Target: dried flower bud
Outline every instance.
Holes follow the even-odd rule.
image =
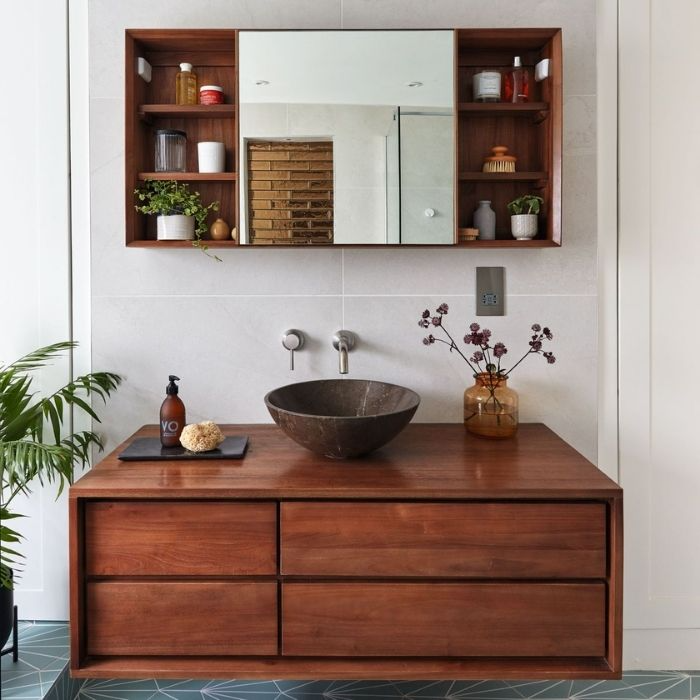
[[[480,326],[479,324],[474,322],[474,323],[471,324],[469,328],[473,333],[477,332],[480,328]]]
[[[552,352],[544,352],[543,355],[546,359],[549,364],[554,364],[556,361],[556,359]]]
[[[542,348],[542,342],[538,340],[534,340],[529,342],[530,347],[531,347],[533,352],[539,352]]]
[[[422,314],[422,318],[425,319],[429,318],[431,315],[429,310],[427,309],[425,310],[424,310]]]
[[[536,323],[532,325],[531,330],[535,332],[535,333],[539,333],[541,330],[541,326],[538,324]]]
[[[482,333],[482,337],[484,342],[481,344],[487,344],[492,334],[492,332],[488,329],[484,329],[480,332]]]
[[[436,316],[432,318],[431,321],[434,326],[440,326],[441,324],[441,317],[437,316]]]
[[[546,327],[545,327],[542,332],[545,337],[549,340],[553,340],[553,335],[550,329]]]
[[[447,314],[449,306],[445,303],[441,303],[437,309],[436,312],[440,314]]]
[[[480,362],[484,360],[484,356],[482,351],[478,350],[476,351],[475,351],[470,359],[474,362]]]
[[[501,342],[494,344],[493,353],[495,357],[500,358],[508,352],[507,347]]]
[[[435,339],[433,335],[430,334],[422,340],[425,345],[429,345],[435,343]]]

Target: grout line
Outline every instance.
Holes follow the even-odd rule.
[[[475,294],[463,294],[433,291],[413,292],[409,294],[398,294],[375,293],[359,294],[355,293],[349,294],[340,292],[336,294],[203,294],[181,294],[105,295],[93,296],[93,299],[158,299],[162,298],[175,299],[261,299],[271,298],[296,299],[316,298],[320,299],[371,298],[409,298],[442,297],[454,299],[473,298]],[[597,298],[598,295],[593,293],[587,294],[574,293],[570,294],[519,294],[509,293],[507,298],[536,298],[540,299],[571,298]]]

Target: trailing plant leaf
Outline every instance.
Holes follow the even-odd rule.
[[[69,409],[82,411],[99,423],[99,417],[89,402],[90,398],[99,397],[104,402],[122,381],[119,375],[107,372],[96,372],[78,377],[49,396],[42,398],[32,391],[33,371],[42,368],[63,352],[77,346],[72,342],[60,342],[36,350],[8,365],[0,365],[0,467],[2,494],[0,512],[3,521],[23,516],[11,510],[11,504],[16,495],[30,493],[30,483],[36,480],[40,485],[56,483],[57,497],[72,480],[75,466],[87,466],[93,448],[103,449],[103,442],[93,431],[82,431],[61,437],[61,432]],[[0,576],[3,586],[11,585],[9,566],[16,566],[23,555],[10,545],[18,544],[21,540],[20,534],[3,524],[0,528]],[[45,436],[45,427],[50,436]]]
[[[201,240],[207,233],[207,217],[211,211],[219,211],[219,202],[215,201],[206,206],[201,202],[200,192],[190,192],[188,184],[172,180],[146,180],[142,187],[134,191],[137,201],[144,203],[134,207],[137,211],[144,214],[166,215],[181,214],[187,216],[193,216],[195,220],[195,237],[193,245],[209,256],[221,261],[219,257],[208,253],[208,246]]]

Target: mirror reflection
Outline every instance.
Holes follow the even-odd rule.
[[[241,243],[256,245],[415,244],[450,244],[454,242],[453,207],[453,33],[449,31],[345,31],[242,31],[239,36],[239,59]]]

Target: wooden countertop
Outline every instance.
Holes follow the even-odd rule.
[[[556,499],[561,498],[607,498],[621,496],[621,488],[543,424],[521,424],[515,439],[495,441],[476,438],[467,433],[462,424],[411,424],[393,441],[365,458],[337,461],[315,455],[287,438],[276,425],[221,425],[224,435],[249,435],[250,441],[246,457],[241,460],[211,460],[122,462],[116,456],[136,437],[158,437],[158,425],[144,426],[126,440],[70,488],[70,498],[225,498],[248,499],[441,499],[448,500],[510,498]]]

